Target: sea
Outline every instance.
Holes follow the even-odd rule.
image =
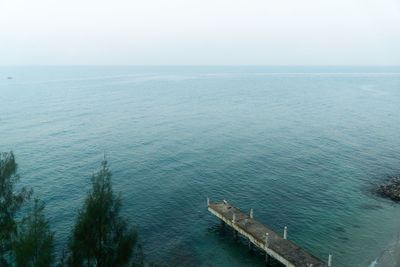
[[[220,229],[218,219],[207,211],[207,196],[212,202],[225,200],[246,212],[253,208],[255,218],[281,234],[288,226],[288,239],[325,261],[331,253],[333,266],[398,266],[400,257],[400,204],[378,196],[375,192],[379,185],[400,174],[400,67],[391,66],[90,66],[2,66],[0,70],[0,152],[13,151],[19,166],[20,186],[33,187],[35,195],[46,203],[45,213],[55,233],[56,255],[60,255],[68,240],[76,217],[91,186],[91,176],[98,170],[105,154],[113,174],[113,189],[122,199],[122,214],[137,231],[147,261],[164,266],[264,266],[264,256],[261,250],[248,251],[247,241],[242,237],[235,242],[230,228]]]

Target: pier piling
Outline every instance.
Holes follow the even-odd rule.
[[[270,266],[270,256],[266,251],[265,253],[265,265],[268,267]]]
[[[234,240],[236,241],[238,238],[238,231],[233,228],[233,232]],[[233,214],[232,223],[233,226],[236,222],[236,214]]]
[[[253,244],[250,239],[248,242],[248,248],[250,252],[253,250]]]

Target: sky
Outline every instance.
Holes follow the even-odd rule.
[[[400,65],[400,0],[217,0],[34,0],[0,0],[0,65]]]

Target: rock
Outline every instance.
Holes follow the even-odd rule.
[[[346,230],[342,227],[336,227],[335,230],[339,232],[346,232]]]
[[[400,181],[399,177],[394,177],[390,183],[383,185],[381,185],[377,191],[380,195],[388,197],[393,200],[396,201],[400,201]]]

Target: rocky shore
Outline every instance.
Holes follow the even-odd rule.
[[[393,177],[390,182],[384,185],[381,185],[379,188],[377,192],[381,195],[389,198],[395,201],[400,201],[400,177]]]

